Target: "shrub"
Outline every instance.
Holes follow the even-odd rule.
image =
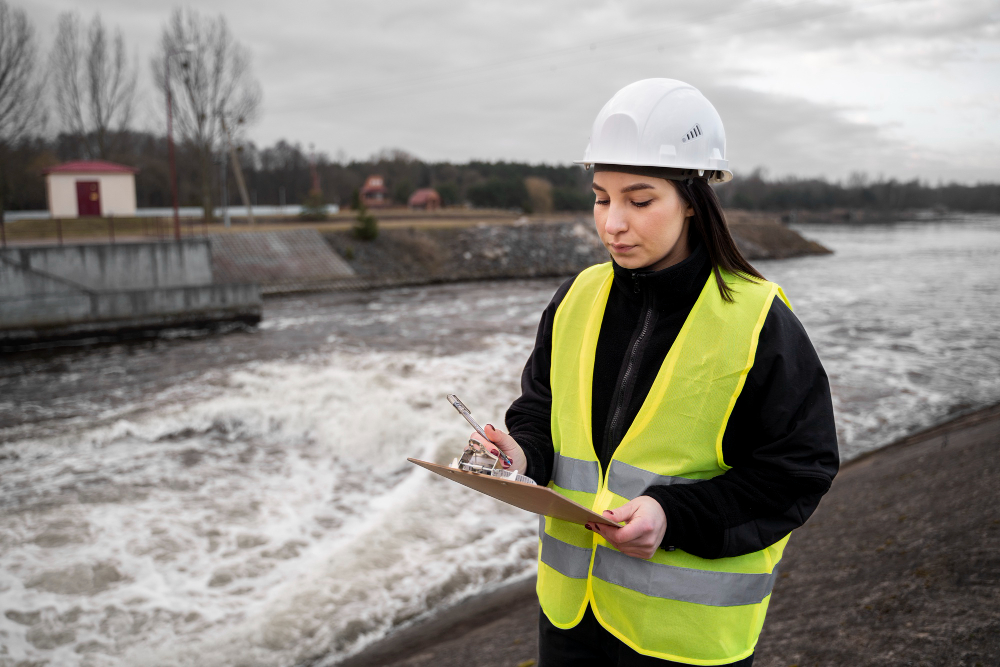
[[[552,212],[554,207],[553,192],[553,187],[550,181],[543,178],[532,176],[528,176],[524,181],[533,212],[543,214]]]
[[[368,209],[363,202],[359,202],[356,223],[352,229],[352,232],[355,238],[365,241],[374,241],[378,236],[379,232],[377,219]]]
[[[319,221],[326,220],[327,216],[326,206],[323,200],[322,192],[317,190],[311,190],[303,203],[299,216],[301,219],[311,221]]]

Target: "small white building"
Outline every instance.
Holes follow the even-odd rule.
[[[52,218],[104,217],[136,216],[135,168],[106,161],[74,161],[55,166],[43,171],[46,177],[48,208]]]

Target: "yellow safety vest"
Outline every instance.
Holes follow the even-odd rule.
[[[551,369],[552,410],[551,425],[555,454],[551,488],[597,512],[620,506],[641,494],[647,486],[689,483],[715,477],[729,468],[723,459],[722,440],[726,424],[754,360],[759,333],[776,295],[788,302],[779,286],[766,281],[752,282],[723,273],[734,292],[735,303],[724,302],[711,275],[668,353],[641,408],[612,457],[605,477],[596,456],[592,438],[592,383],[597,342],[614,273],[610,263],[591,267],[579,275],[556,311],[553,327]],[[692,664],[715,665],[738,661],[752,654],[761,630],[780,558],[789,536],[760,551],[736,557],[704,559],[682,551],[658,549],[649,561],[623,555],[598,535],[577,524],[545,517],[541,518],[537,593],[544,613],[555,626],[566,629],[579,623],[589,602],[600,625],[641,654]]]

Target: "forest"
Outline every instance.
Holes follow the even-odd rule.
[[[558,211],[588,210],[592,204],[588,174],[579,166],[476,161],[459,164],[444,162],[425,162],[400,150],[384,151],[365,160],[333,161],[323,153],[312,155],[300,145],[280,140],[272,146],[261,147],[246,141],[238,152],[251,200],[259,205],[302,204],[312,184],[310,162],[314,159],[324,201],[348,207],[368,175],[379,174],[385,178],[393,200],[403,206],[414,189],[432,186],[439,191],[446,206],[469,205],[474,207],[534,210],[529,190],[533,181],[551,184],[551,209]],[[1000,212],[1000,184],[937,184],[853,175],[844,183],[818,179],[770,178],[761,170],[737,175],[732,182],[716,186],[724,206],[750,210],[773,211],[848,209],[883,211],[926,209],[977,212]],[[43,168],[65,161],[83,158],[78,139],[63,132],[53,139],[34,137],[24,139],[8,152],[9,179],[7,210],[41,210],[46,208]],[[120,148],[109,159],[139,168],[136,180],[139,207],[165,207],[171,204],[166,138],[143,132],[124,132],[114,144]],[[180,205],[201,206],[203,197],[198,148],[187,141],[177,143],[177,168]],[[220,194],[221,163],[216,161],[211,198],[218,203]],[[231,205],[240,204],[231,169],[228,174]]]

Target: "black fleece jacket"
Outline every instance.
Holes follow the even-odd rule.
[[[643,493],[659,501],[667,517],[667,530],[661,546],[679,548],[706,559],[735,556],[763,549],[805,522],[828,489],[840,465],[828,378],[801,324],[784,303],[776,297],[761,330],[755,360],[727,423],[722,444],[724,460],[732,469],[712,479],[685,485],[651,486]],[[661,271],[628,270],[614,264],[614,282],[605,311],[596,352],[593,388],[593,439],[598,459],[605,471],[614,452],[640,408],[674,340],[712,271],[705,249],[700,243],[686,260]],[[551,406],[550,371],[553,318],[575,277],[562,284],[542,315],[535,346],[522,373],[522,394],[506,413],[507,428],[526,453],[529,476],[543,486],[551,479],[554,452],[550,427]],[[638,361],[630,374],[625,372],[630,358]],[[637,335],[645,323],[647,335]]]

